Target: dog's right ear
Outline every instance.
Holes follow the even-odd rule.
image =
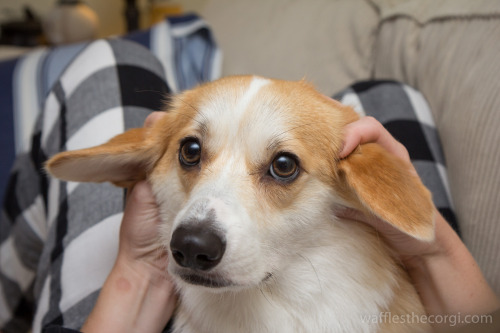
[[[79,150],[62,152],[52,157],[46,164],[46,170],[52,175],[57,178],[68,181],[83,182],[111,182],[118,186],[127,187],[140,180],[144,179],[155,163],[161,156],[161,149],[152,139],[147,136],[149,128],[139,128],[129,130],[115,137],[108,142],[99,146]]]

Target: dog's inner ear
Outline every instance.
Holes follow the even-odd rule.
[[[417,175],[410,171],[410,167],[403,161],[387,152],[377,144],[364,144],[358,150],[339,162],[341,192],[346,193],[345,200],[353,204],[354,208],[360,209],[366,213],[372,214],[389,223],[401,231],[418,239],[429,241],[434,238],[434,211],[430,192],[425,187]]]
[[[46,168],[50,174],[62,180],[80,182],[111,182],[118,186],[127,187],[140,180],[144,179],[154,164],[159,158],[161,153],[158,147],[151,140],[147,140],[146,134],[147,129],[141,128],[136,128],[115,137],[108,142],[99,146],[79,150],[63,152],[56,155],[46,162]]]

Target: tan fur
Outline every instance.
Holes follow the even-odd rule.
[[[422,240],[429,241],[433,239],[434,235],[433,225],[427,222],[433,220],[433,209],[430,192],[426,189],[417,176],[409,172],[410,168],[402,161],[391,155],[376,144],[364,144],[357,153],[352,154],[339,163],[341,181],[345,183],[349,189],[344,193],[356,196],[363,209],[390,223],[402,231]]]
[[[336,255],[341,257],[334,264],[345,265],[346,273],[342,283],[358,283],[381,297],[379,309],[396,314],[414,313],[423,315],[423,308],[403,269],[399,267],[385,245],[371,228],[351,221],[340,221],[333,216],[339,205],[352,207],[377,216],[416,239],[429,240],[433,238],[433,208],[429,192],[404,162],[393,156],[376,144],[363,145],[347,158],[339,160],[344,127],[359,118],[353,110],[323,96],[305,81],[292,82],[241,76],[221,79],[173,97],[164,117],[149,128],[131,130],[98,147],[58,154],[47,162],[47,170],[53,175],[64,180],[101,182],[110,181],[119,186],[127,186],[146,178],[153,186],[164,221],[161,234],[165,243],[169,241],[174,221],[191,204],[197,207],[197,195],[203,199],[208,190],[225,215],[232,214],[233,200],[255,225],[249,227],[255,235],[231,245],[232,256],[216,274],[206,273],[210,276],[228,276],[235,281],[245,281],[250,289],[234,293],[230,303],[220,303],[221,311],[235,310],[230,304],[241,297],[242,316],[240,326],[249,321],[244,309],[246,300],[267,307],[266,301],[283,302],[293,296],[283,283],[261,282],[260,267],[267,264],[277,282],[302,277],[292,269],[288,277],[284,272],[298,264],[294,261],[284,264],[294,257],[293,252],[280,261],[279,255],[292,249],[309,253],[316,259],[312,283],[320,282],[336,290],[335,281],[328,281],[331,275],[323,262]],[[215,311],[211,318],[202,317],[194,318],[194,312],[211,313],[215,308],[203,306],[219,299],[204,291],[192,292],[189,287],[183,287],[184,302],[179,313],[179,321],[192,328],[175,332],[188,332],[205,329],[202,323],[216,325],[219,313]],[[299,158],[300,174],[293,182],[281,183],[268,176],[269,167],[276,155],[283,151],[292,152]],[[187,169],[182,167],[178,160],[179,145],[185,137],[197,137],[203,145],[200,165]],[[275,237],[277,243],[247,250],[244,243],[258,240],[263,234],[266,241]],[[384,324],[379,331],[410,331],[419,327]],[[248,257],[259,254],[267,257],[254,268]],[[322,247],[338,253],[315,253],[314,249]],[[259,331],[274,331],[262,321]],[[255,285],[265,284],[256,295],[251,293]],[[233,216],[228,226],[239,223],[238,216]],[[264,318],[269,315],[254,309],[255,315]],[[357,264],[362,265],[359,277],[355,276]],[[179,267],[169,267],[173,274],[179,271]],[[288,313],[277,311],[275,319]],[[231,322],[225,322],[226,327],[230,332]],[[246,281],[246,275],[258,282]],[[317,295],[318,301],[324,297],[337,297]],[[315,239],[303,237],[305,232]],[[279,229],[288,229],[280,236]]]

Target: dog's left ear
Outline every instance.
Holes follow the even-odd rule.
[[[145,179],[147,174],[150,170],[161,154],[158,145],[155,145],[153,141],[147,138],[147,128],[139,128],[129,130],[115,137],[108,142],[99,146],[79,150],[62,152],[56,155],[46,162],[46,170],[52,175],[62,180],[80,182],[111,182],[118,186],[127,187],[140,180]]]
[[[411,171],[407,163],[392,155],[377,144],[363,144],[355,152],[339,162],[339,173],[343,193],[347,193],[346,200],[353,203],[355,207],[370,213],[387,222],[403,232],[417,239],[428,241],[434,239],[434,208],[429,190],[423,185],[419,177]]]

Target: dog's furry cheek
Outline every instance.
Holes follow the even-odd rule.
[[[310,181],[301,190],[293,204],[289,206],[286,210],[278,212],[268,217],[270,220],[265,233],[268,238],[269,248],[279,252],[292,254],[297,253],[313,245],[302,236],[313,230],[320,228],[324,220],[331,220],[331,207],[337,200],[333,192],[330,187],[318,181]]]

